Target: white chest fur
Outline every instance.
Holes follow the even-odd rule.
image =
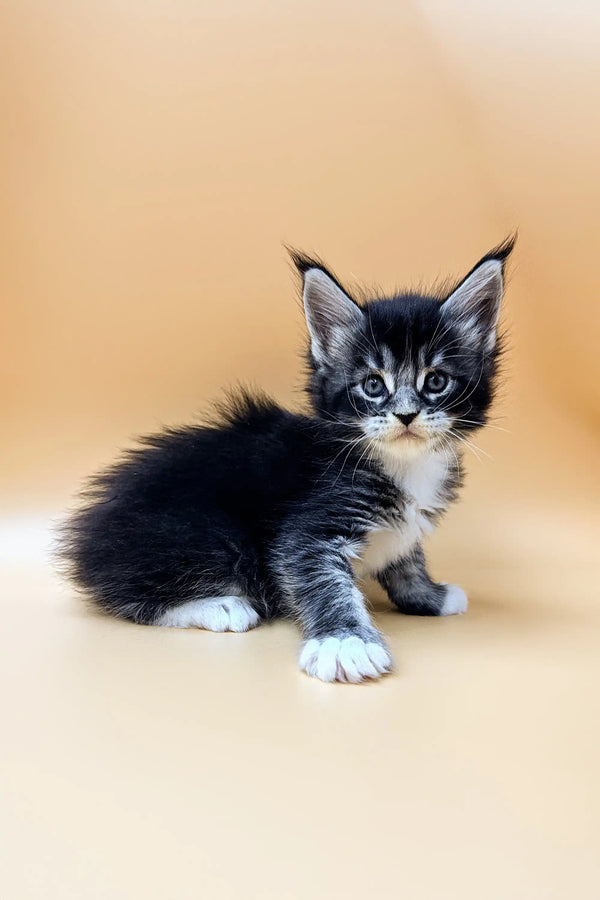
[[[443,486],[447,478],[450,462],[445,452],[439,451],[427,456],[406,459],[388,455],[383,461],[387,473],[395,482],[406,501],[403,511],[403,522],[396,526],[384,526],[369,533],[366,543],[354,565],[357,575],[379,572],[393,561],[409,554],[416,544],[420,542],[425,534],[432,530],[433,524],[426,514],[438,512],[445,507]]]

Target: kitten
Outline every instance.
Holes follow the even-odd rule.
[[[356,682],[383,675],[393,668],[390,653],[370,618],[359,584],[365,575],[375,576],[400,612],[419,615],[446,615],[465,612],[468,600],[460,587],[431,581],[421,544],[456,495],[461,482],[461,439],[484,424],[491,401],[499,351],[497,330],[505,262],[514,244],[510,240],[481,259],[452,292],[441,297],[404,293],[359,305],[320,261],[293,255],[303,280],[303,301],[310,338],[309,363],[313,416],[290,413],[265,397],[240,392],[221,407],[218,422],[170,430],[143,438],[140,446],[91,482],[85,505],[67,522],[61,550],[74,580],[99,607],[113,615],[143,624],[242,632],[278,616],[294,617],[304,635],[300,669],[322,680]]]

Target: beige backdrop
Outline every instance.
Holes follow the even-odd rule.
[[[395,896],[414,898],[596,898],[600,892],[597,852],[598,588],[598,347],[600,17],[597,4],[560,2],[303,2],[164,0],[9,2],[2,4],[1,277],[1,532],[3,618],[0,659],[4,687],[2,758],[3,898],[281,898]],[[379,685],[351,688],[313,684],[294,667],[299,636],[284,623],[241,637],[143,629],[94,617],[48,573],[48,520],[63,511],[80,480],[140,432],[187,420],[226,385],[249,381],[298,406],[303,328],[284,242],[321,254],[345,281],[393,288],[461,274],[517,226],[520,237],[511,263],[505,315],[511,346],[494,428],[480,436],[464,497],[430,545],[438,577],[461,582],[472,596],[471,611],[457,621],[417,620],[396,616],[377,597],[379,623],[389,636],[399,670]]]

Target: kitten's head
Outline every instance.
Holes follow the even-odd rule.
[[[356,424],[365,436],[376,441],[380,448],[401,455],[410,456],[439,447],[483,425],[492,399],[493,381],[500,349],[497,329],[504,284],[504,263],[513,246],[512,239],[482,258],[454,289],[440,297],[406,293],[358,304],[321,262],[296,254],[293,258],[303,277],[303,300],[310,338],[309,362],[311,374],[309,391],[316,411],[323,418]]]

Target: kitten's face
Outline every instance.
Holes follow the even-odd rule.
[[[496,329],[503,288],[503,262],[511,247],[505,247],[484,258],[449,296],[443,299],[407,294],[371,301],[362,307],[356,304],[324,267],[307,260],[297,260],[304,277],[304,301],[311,342],[311,392],[316,411],[325,418],[357,424],[363,435],[381,449],[399,456],[414,456],[452,443],[465,433],[483,425],[492,396],[492,384],[498,350]]]

